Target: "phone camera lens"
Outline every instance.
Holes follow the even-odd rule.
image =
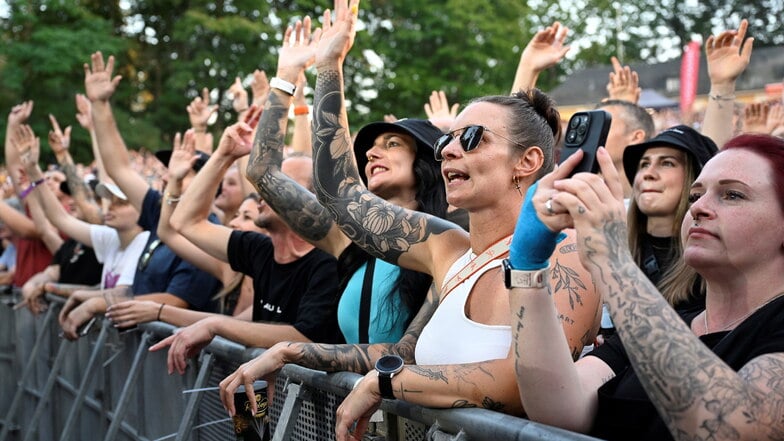
[[[567,132],[566,141],[570,143],[573,143],[577,137],[577,133],[575,131],[571,130]]]

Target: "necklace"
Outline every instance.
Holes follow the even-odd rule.
[[[735,320],[723,326],[723,328],[712,331],[713,332],[722,332],[728,330],[734,326],[747,318],[757,311],[780,297],[784,296],[784,291],[766,301],[760,305],[756,307],[746,314]],[[708,326],[708,322],[707,315],[708,317],[707,306],[705,312],[703,316],[703,322],[706,334],[710,333]]]

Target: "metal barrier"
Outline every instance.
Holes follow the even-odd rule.
[[[134,333],[119,334],[105,321],[92,333],[76,342],[60,338],[56,315],[62,300],[52,295],[52,307],[43,315],[35,317],[26,309],[13,311],[14,297],[0,297],[0,420],[0,441],[62,440],[130,440],[151,441],[174,440],[225,440],[234,438],[233,425],[221,405],[216,385],[242,363],[261,353],[262,349],[250,349],[218,337],[205,348],[185,376],[166,375],[166,353],[151,353],[147,350],[152,343],[171,334],[175,327],[158,322],[140,325]],[[402,401],[385,401],[382,405],[384,423],[372,424],[365,440],[588,440],[592,438],[491,411],[478,409],[441,410],[425,408]],[[333,440],[335,411],[360,375],[346,372],[328,374],[288,364],[277,377],[275,399],[270,408],[272,440]]]

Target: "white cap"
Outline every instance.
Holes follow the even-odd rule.
[[[128,200],[127,196],[121,191],[119,187],[112,183],[108,183],[100,182],[97,186],[95,191],[98,196],[105,199],[111,199],[112,197],[116,197],[124,201]]]

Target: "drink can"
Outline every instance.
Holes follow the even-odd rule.
[[[244,385],[240,385],[235,392],[234,397],[234,402],[236,411],[233,417],[234,428],[237,441],[263,441],[269,439],[268,418],[267,381],[257,380],[253,384],[257,410],[255,414],[252,414],[251,403],[246,394],[246,390]]]

